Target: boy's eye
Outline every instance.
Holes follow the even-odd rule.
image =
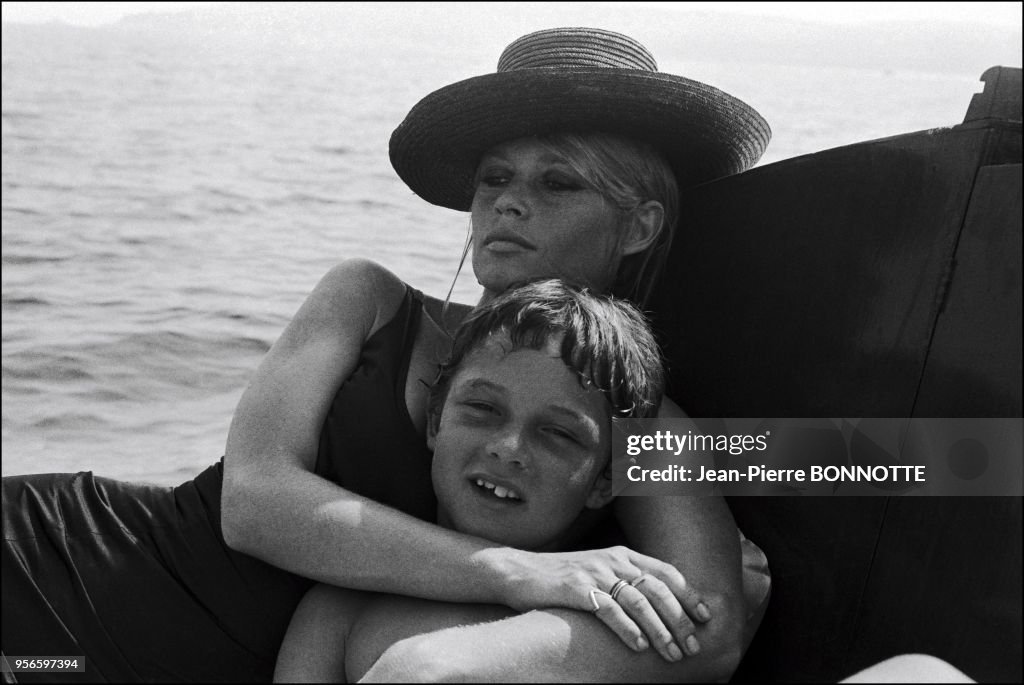
[[[475,413],[484,414],[495,413],[496,411],[494,406],[487,402],[475,400],[467,400],[462,402],[463,407],[464,407]]]
[[[566,441],[578,445],[582,445],[581,441],[577,438],[575,434],[570,431],[560,427],[554,426],[546,429],[549,434],[560,440]]]

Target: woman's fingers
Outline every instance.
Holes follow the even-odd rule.
[[[669,606],[674,602],[676,609],[672,610],[664,607],[657,610],[644,592],[634,585],[622,580],[613,587],[613,594],[616,602],[622,609],[640,628],[660,655],[668,661],[678,661],[684,656],[675,637],[668,627],[683,613],[682,609],[667,590],[668,600],[663,594],[659,595],[659,602]],[[641,583],[653,587],[655,583],[662,584],[652,577],[649,583]]]
[[[636,651],[644,651],[649,645],[649,641],[634,621],[629,617],[618,603],[607,593],[596,589],[590,591],[588,597],[591,612],[607,625],[627,646]]]
[[[671,632],[684,653],[691,656],[699,652],[700,646],[695,630],[695,624],[702,624],[711,619],[711,614],[700,592],[688,584],[683,576],[674,566],[650,557],[637,554],[632,560],[637,566],[647,571],[632,581],[632,585],[643,593]]]
[[[699,595],[691,589],[686,587],[675,590],[684,596],[677,595],[665,582],[650,574],[644,574],[633,580],[628,589],[624,588],[620,594],[619,599],[630,603],[641,611],[645,605],[654,613],[660,629],[659,641],[651,640],[663,655],[668,654],[678,660],[680,651],[691,657],[700,651],[700,646],[696,634],[694,622],[686,608],[688,604],[698,614],[697,605],[701,604]],[[645,620],[636,619],[647,634],[651,635],[647,628],[649,617]]]
[[[539,606],[570,606],[590,611],[632,649],[641,651],[652,645],[667,661],[677,661],[685,656],[699,654],[700,646],[694,625],[708,621],[711,617],[701,593],[688,585],[681,573],[671,565],[620,546],[583,552],[540,554],[532,558],[556,563],[554,567],[532,577],[543,579],[543,593],[527,600],[517,600],[513,608],[527,609]],[[524,584],[521,589],[531,588],[530,584]]]
[[[704,623],[711,619],[711,614],[701,592],[696,588],[690,586],[680,572],[671,565],[649,557],[638,555],[640,559],[633,559],[640,568],[646,571],[645,577],[653,577],[661,581],[668,590],[679,602],[692,623]]]

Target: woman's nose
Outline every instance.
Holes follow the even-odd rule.
[[[501,194],[496,200],[494,205],[496,212],[500,215],[507,215],[519,218],[523,217],[527,215],[529,205],[523,188],[517,183],[513,181],[506,186]]]

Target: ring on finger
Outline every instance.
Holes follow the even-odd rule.
[[[595,588],[589,591],[589,596],[592,603],[593,607],[592,611],[595,613],[599,611],[601,607],[597,599],[598,594],[606,596],[612,598],[611,595],[600,590]]]
[[[613,600],[617,601],[617,597],[623,588],[629,585],[629,582],[623,579],[619,579],[613,586],[610,590],[609,595]]]
[[[646,575],[643,574],[628,583],[635,588],[637,587],[646,580]]]

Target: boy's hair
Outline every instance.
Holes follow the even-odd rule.
[[[655,416],[661,403],[663,391],[663,368],[659,348],[644,316],[627,301],[593,293],[585,288],[551,278],[511,289],[470,313],[457,330],[450,356],[442,364],[430,391],[429,404],[431,420],[436,428],[451,379],[465,356],[493,335],[505,333],[513,346],[508,352],[524,348],[540,350],[552,340],[560,340],[561,357],[566,366],[579,373],[581,385],[591,385],[603,392],[611,407],[614,416],[640,418]]]

